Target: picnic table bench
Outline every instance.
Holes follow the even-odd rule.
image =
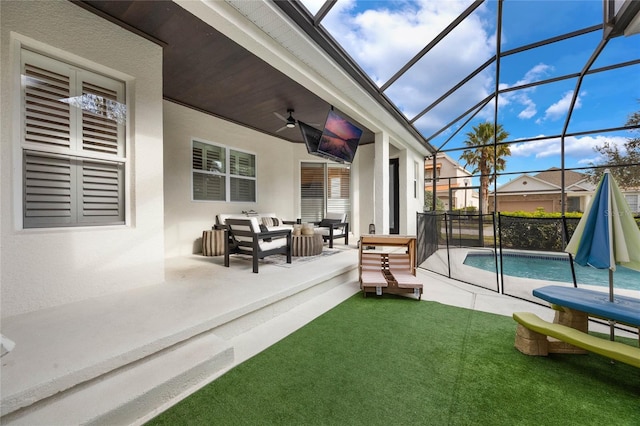
[[[595,336],[565,325],[545,321],[533,313],[525,312],[515,312],[512,317],[519,324],[516,332],[515,347],[521,352],[528,355],[546,356],[550,353],[567,353],[566,348],[561,345],[556,346],[547,337],[551,337],[579,348],[640,368],[640,347],[637,347]]]
[[[515,347],[524,354],[545,356],[549,353],[580,353],[593,352],[640,368],[640,347],[613,341],[613,334],[610,340],[588,334],[588,320],[590,316],[622,323],[634,327],[640,327],[640,299],[617,295],[611,302],[608,295],[602,292],[587,289],[552,285],[533,290],[534,295],[550,303],[551,307],[557,311],[553,323],[545,321],[532,313],[518,312],[512,315],[517,324]]]

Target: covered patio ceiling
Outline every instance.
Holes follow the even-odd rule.
[[[562,125],[547,136],[561,138],[570,135],[623,130],[621,125],[574,129],[570,124],[582,82],[589,75],[624,68],[637,67],[640,61],[636,51],[599,67],[598,59],[609,41],[639,31],[640,1],[603,0],[601,12],[584,18],[584,26],[569,29],[557,18],[545,28],[546,38],[539,38],[539,27],[526,44],[507,50],[502,50],[501,36],[504,26],[518,19],[521,25],[527,24],[526,16],[514,16],[507,7],[516,0],[469,1],[433,38],[422,41],[422,48],[402,63],[394,63],[395,72],[385,76],[374,76],[346,50],[336,29],[324,24],[342,1],[276,0],[271,3],[304,32],[423,145],[431,152],[457,150],[466,130],[479,119],[499,122],[498,102],[540,86],[559,87],[563,84],[575,91]],[[76,0],[78,4],[163,46],[163,96],[167,99],[288,141],[303,143],[299,129],[284,127],[288,109],[295,119],[321,127],[332,105],[172,1],[122,1]],[[426,64],[434,61],[430,54],[447,46],[447,42],[471,19],[491,19],[488,28],[494,28],[493,52],[478,58],[477,65],[464,69],[456,64],[440,69],[439,74],[451,74],[447,84],[438,86],[439,92],[425,93],[418,87],[404,85],[415,74],[424,75],[423,80],[442,81]],[[573,71],[506,85],[502,81],[515,56],[527,52],[534,57],[545,46],[557,45],[569,54],[571,40],[581,37],[603,38],[587,57],[573,61]],[[229,4],[251,20],[258,22],[256,2],[228,0]],[[492,79],[493,83],[471,97],[468,90],[479,78]],[[421,101],[411,106],[403,105],[398,93],[404,92]],[[364,13],[382,3],[355,1],[354,5]],[[373,143],[374,133],[361,124],[366,130],[360,143]],[[520,141],[536,141],[539,134],[519,136]],[[573,2],[576,16],[581,16],[581,2]],[[453,101],[461,96],[466,98],[451,108]],[[307,8],[314,4],[321,5],[312,12]]]
[[[163,95],[166,99],[264,133],[296,143],[304,143],[298,127],[287,128],[284,121],[288,116],[288,110],[294,110],[292,116],[296,119],[321,129],[331,105],[266,62],[251,53],[174,2],[168,1],[108,1],[80,0],[76,4],[150,40],[163,47]],[[374,133],[359,124],[365,131],[361,140],[362,144],[374,142]]]

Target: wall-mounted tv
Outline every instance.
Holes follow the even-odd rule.
[[[298,121],[298,124],[300,128],[306,147],[309,154],[317,154],[318,148],[322,134],[322,130],[317,129],[305,123]]]
[[[325,123],[317,150],[318,155],[325,156],[339,162],[351,163],[356,153],[363,130],[359,128],[345,118],[330,110]]]

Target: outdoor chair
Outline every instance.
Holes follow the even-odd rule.
[[[329,248],[333,248],[333,241],[336,239],[344,238],[346,246],[348,243],[349,225],[346,221],[346,213],[327,213],[322,221],[313,223],[318,226],[317,227],[314,232],[322,235],[324,242],[329,242]]]
[[[386,267],[386,258],[377,253],[362,253],[360,258],[359,273],[359,277],[360,287],[363,292],[363,296],[366,297],[366,292],[373,290],[378,296],[382,295],[383,289],[388,288],[388,277],[385,273]]]
[[[411,259],[408,254],[390,253],[388,257],[389,270],[400,292],[413,292],[416,297],[420,300],[423,292],[423,285],[420,279],[415,276],[415,269],[411,263]]]
[[[229,268],[229,255],[233,253],[251,255],[253,263],[253,272],[258,274],[258,260],[271,255],[278,254],[282,254],[286,255],[286,262],[291,264],[291,229],[286,229],[271,231],[262,231],[259,223],[257,217],[252,217],[245,219],[226,219],[225,224],[230,237],[226,239],[227,243],[227,248],[225,252],[225,266]]]

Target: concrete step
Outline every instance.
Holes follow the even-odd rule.
[[[53,396],[2,418],[2,425],[67,425],[88,424],[121,425],[130,424],[143,415],[153,410],[159,405],[174,398],[180,394],[228,367],[233,363],[234,351],[228,342],[212,333],[208,333],[150,356],[85,383],[78,384],[68,391]]]
[[[244,308],[234,310],[235,315],[225,314],[211,327],[184,338],[180,343],[160,345],[133,361],[129,358],[107,371],[70,385],[47,397],[36,398],[27,405],[13,410],[0,418],[2,425],[69,425],[84,424],[125,425],[140,424],[184,398],[230,369],[294,331],[357,291],[357,268],[342,268],[294,291],[282,292],[277,296],[264,298],[260,303],[252,302]],[[184,324],[185,329],[202,330],[202,324]],[[35,389],[32,394],[46,394]],[[72,377],[75,373],[71,372],[66,377]]]

